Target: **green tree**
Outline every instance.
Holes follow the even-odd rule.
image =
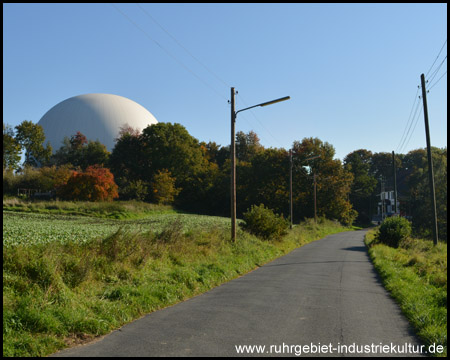
[[[172,177],[170,172],[164,169],[158,171],[155,175],[153,179],[152,186],[152,194],[154,202],[161,204],[172,204],[180,191],[181,190],[175,187],[175,181],[176,179]]]
[[[3,123],[3,170],[14,170],[18,169],[20,161],[21,155],[21,146],[16,140],[14,135],[14,131],[10,125]]]
[[[191,136],[181,124],[161,123],[150,125],[144,129],[140,138],[143,149],[142,153],[144,166],[144,176],[151,179],[158,170],[167,169],[177,179],[177,183],[181,184],[200,173],[207,160],[204,156],[199,144],[198,140]]]
[[[370,171],[370,175],[377,179],[377,181],[381,177],[386,180],[387,179],[391,180],[393,178],[392,161],[392,153],[384,152],[374,153],[372,156]]]
[[[295,208],[302,218],[314,216],[313,174],[315,174],[317,183],[316,187],[317,199],[317,215],[326,217],[330,219],[335,219],[345,224],[351,224],[355,219],[357,214],[348,199],[353,181],[353,177],[352,173],[345,169],[340,160],[334,159],[335,151],[334,147],[327,142],[323,142],[317,138],[304,138],[301,142],[295,141],[293,145],[293,153],[294,163],[297,170],[294,173],[294,204]],[[305,170],[304,166],[308,166],[310,169],[309,173]],[[311,160],[306,160],[315,156],[319,156]]]
[[[401,204],[408,212],[412,217],[412,223],[414,231],[419,234],[426,237],[431,237],[433,222],[431,207],[432,207],[429,182],[428,177],[428,166],[427,153],[425,149],[418,149],[409,152],[404,158],[404,164],[406,176],[405,180],[407,187],[407,204]],[[439,238],[441,240],[447,241],[447,149],[441,149],[432,147],[432,158],[434,175]]]
[[[30,121],[24,120],[22,123],[15,127],[16,131],[16,135],[15,139],[25,150],[25,158],[24,165],[38,166],[42,166],[48,163],[52,152],[52,148],[49,142],[45,147],[43,146],[45,139],[45,135],[42,127],[38,124],[34,124]]]
[[[81,169],[85,169],[90,166],[97,165],[101,167],[107,166],[110,154],[104,145],[97,140],[95,141],[89,140],[80,132],[78,132],[69,138],[65,137],[62,145],[51,158],[51,162],[55,165],[59,166],[67,164],[70,164],[74,167],[80,167]]]
[[[268,148],[270,149],[261,150],[254,154],[249,162],[238,162],[236,169],[237,184],[236,191],[238,200],[237,205],[238,216],[240,216],[249,208],[253,205],[262,203],[263,202],[277,213],[289,214],[289,162],[287,150],[281,149]]]
[[[144,144],[139,133],[123,132],[116,141],[116,143],[109,158],[109,166],[114,175],[118,180],[119,186],[127,186],[128,182],[136,180],[148,181],[152,178],[147,178],[144,174],[144,167],[148,165],[148,163],[142,153],[144,149]]]
[[[260,144],[260,140],[256,133],[252,131],[246,134],[240,131],[236,133],[236,158],[240,161],[250,161],[252,157],[259,153],[265,148]]]
[[[373,154],[367,150],[362,149],[349,153],[344,159],[344,168],[353,174],[354,179],[351,187],[351,191],[349,195],[352,206],[358,213],[358,222],[367,223],[371,221],[377,201],[374,192],[378,183],[375,177],[370,174],[371,163]]]

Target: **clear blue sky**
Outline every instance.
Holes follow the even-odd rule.
[[[289,95],[291,100],[238,114],[236,131],[255,131],[265,147],[291,148],[293,141],[314,136],[333,145],[340,160],[352,151],[363,148],[375,152],[408,151],[426,146],[423,114],[414,115],[414,103],[422,73],[426,74],[435,61],[428,78],[442,65],[429,85],[428,104],[432,146],[447,147],[447,48],[447,4],[164,4],[160,4],[97,4],[3,4],[3,121],[13,127],[25,120],[36,122],[53,106],[69,97],[89,93],[112,93],[132,99],[145,107],[161,122],[182,123],[191,135],[202,141],[214,141],[223,146],[230,144],[230,86],[238,90],[237,109]],[[406,141],[401,141],[412,123]]]

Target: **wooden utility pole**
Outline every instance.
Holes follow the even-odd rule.
[[[435,193],[434,178],[432,161],[431,148],[428,119],[427,102],[426,95],[425,78],[424,74],[421,74],[422,95],[423,101],[423,108],[425,125],[427,148],[428,165],[429,183],[431,196],[432,206],[433,222],[434,220],[432,231],[433,229],[433,242],[436,246],[438,242],[438,236],[437,217],[436,206]]]
[[[289,150],[290,162],[290,229],[292,229],[293,225],[293,204],[292,185],[292,178],[293,164],[292,153],[292,149]]]
[[[385,215],[384,214],[384,196],[385,198],[384,189],[384,182],[382,174],[380,179],[381,181],[380,190],[381,208],[381,220],[383,223]]]
[[[397,189],[396,172],[395,155],[394,151],[392,151],[393,170],[394,184],[394,202],[395,206],[394,210],[394,214],[397,214],[398,207],[397,204]]]
[[[231,87],[231,149],[230,154],[231,152],[231,238],[232,242],[236,242],[236,174],[235,151],[235,126],[237,114],[240,112],[251,109],[257,107],[262,107],[274,104],[283,101],[291,99],[289,96],[269,101],[255,105],[236,111],[235,108],[235,91],[234,87]]]
[[[231,87],[231,241],[234,242],[236,241],[236,175],[235,152],[235,124],[236,120],[235,103],[235,91],[234,87]]]
[[[316,224],[317,222],[317,208],[316,191],[316,174],[313,174],[314,184],[314,220]]]

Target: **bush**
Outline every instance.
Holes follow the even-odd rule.
[[[119,184],[119,195],[121,200],[129,200],[134,199],[140,201],[144,201],[148,194],[148,183],[141,180],[130,181],[126,181],[126,183],[123,178],[119,181],[125,185]]]
[[[113,199],[118,197],[118,186],[115,184],[113,175],[109,169],[96,166],[90,166],[83,172],[78,172],[74,171],[68,179],[66,183],[58,188],[57,195],[65,200],[88,201],[112,201]]]
[[[154,175],[152,186],[153,190],[153,201],[159,204],[172,204],[179,193],[181,189],[175,187],[175,183],[176,179],[172,175],[167,169],[163,169],[158,171],[158,173]]]
[[[243,229],[263,239],[278,239],[287,233],[287,229],[289,225],[288,221],[284,219],[282,215],[276,215],[270,208],[265,208],[262,203],[258,206],[253,205],[243,215],[245,223],[241,225]]]
[[[378,240],[382,243],[391,247],[397,248],[402,240],[406,240],[411,234],[412,229],[411,224],[408,220],[402,217],[391,217],[384,220],[380,226],[378,233]]]

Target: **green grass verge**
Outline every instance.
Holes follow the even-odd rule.
[[[375,266],[383,281],[385,287],[395,299],[425,345],[444,345],[444,353],[437,356],[447,356],[447,244],[441,243],[434,247],[431,241],[419,239],[410,239],[403,241],[397,249],[378,243],[376,237],[377,230],[373,229],[366,234],[366,243],[369,248],[369,254]]]
[[[31,213],[73,215],[115,219],[139,219],[158,214],[173,214],[179,212],[169,205],[157,205],[134,200],[126,201],[100,202],[90,202],[60,201],[28,201],[16,198],[3,198],[3,211],[9,211]]]
[[[311,220],[295,227],[287,236],[275,242],[261,240],[238,229],[237,243],[231,243],[229,227],[213,226],[200,226],[186,227],[186,223],[178,218],[167,224],[159,231],[142,231],[143,229],[121,227],[109,236],[89,238],[85,241],[13,242],[3,248],[3,356],[45,356],[63,348],[106,334],[145,314],[182,301],[246,273],[304,244],[321,238],[329,234],[349,230],[333,222],[322,220],[316,225]],[[40,219],[43,224],[51,220]]]

